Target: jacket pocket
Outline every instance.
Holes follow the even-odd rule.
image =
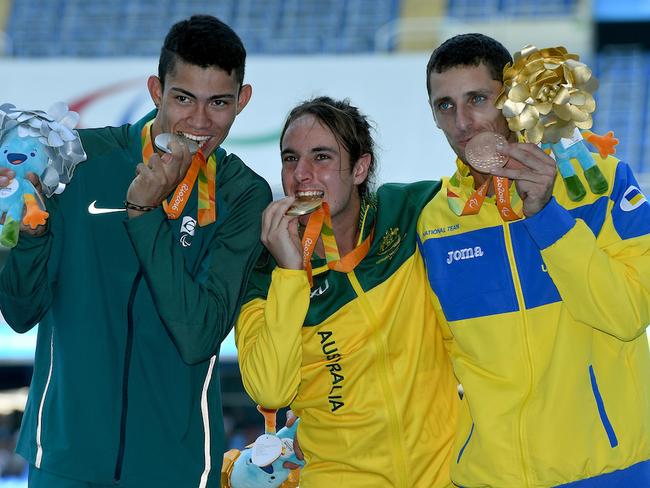
[[[592,390],[600,418],[609,440],[610,446],[613,448],[618,445],[618,440],[615,432],[607,414],[603,400],[598,385],[593,367],[593,365],[589,365],[589,372]]]
[[[456,463],[457,464],[459,463],[464,452],[471,439],[474,429],[474,424],[473,422],[468,436],[462,447],[459,452]]]
[[[36,446],[37,450],[34,464],[37,468],[41,468],[43,453],[42,438],[44,411],[45,404],[50,386],[54,365],[54,328],[52,326],[50,340],[50,360],[47,378],[39,404],[37,419],[36,438]]]

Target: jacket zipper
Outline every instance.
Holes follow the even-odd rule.
[[[124,361],[122,388],[122,404],[120,426],[120,438],[117,458],[115,467],[114,478],[115,482],[119,482],[121,478],[123,465],[125,446],[127,414],[128,406],[128,378],[130,366],[133,340],[133,305],[138,287],[142,277],[141,270],[138,270],[133,282],[127,306],[127,334]]]
[[[530,343],[528,333],[528,325],[524,299],[513,249],[511,237],[509,229],[510,223],[503,222],[504,234],[504,238],[508,256],[509,264],[514,285],[519,308],[523,324],[522,328],[524,337],[525,350],[529,376],[528,381],[528,386],[519,414],[519,442],[525,486],[530,486],[530,482],[528,478],[528,464],[525,446],[526,430],[524,418],[524,409],[529,399],[532,392],[533,378],[533,368]]]
[[[405,450],[402,442],[400,433],[403,431],[399,417],[395,406],[393,390],[390,386],[388,378],[388,367],[386,363],[387,351],[385,346],[375,325],[380,323],[367,301],[365,293],[354,272],[352,271],[346,274],[358,297],[363,311],[373,330],[373,337],[378,354],[378,361],[380,372],[379,377],[382,388],[385,395],[386,404],[388,408],[389,424],[392,444],[395,452],[395,461],[397,465],[397,473],[399,481],[397,486],[406,488],[410,488],[408,480],[408,475]]]

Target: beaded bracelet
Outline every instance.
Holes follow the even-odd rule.
[[[147,212],[155,209],[159,206],[153,206],[139,205],[125,200],[124,203],[124,207],[128,210],[134,210],[136,211]]]

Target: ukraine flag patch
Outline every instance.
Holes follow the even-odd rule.
[[[639,188],[635,186],[629,186],[625,192],[620,202],[620,208],[624,211],[628,212],[633,210],[637,208],[644,203],[648,201]]]

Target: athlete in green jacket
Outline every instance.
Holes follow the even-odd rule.
[[[251,86],[242,84],[246,51],[233,30],[211,16],[196,16],[172,26],[161,53],[158,77],[151,76],[147,85],[157,109],[133,125],[79,131],[89,159],[81,165],[63,194],[48,201],[49,223],[31,234],[23,231],[18,245],[10,254],[0,278],[0,303],[5,320],[20,333],[40,322],[33,379],[17,450],[30,462],[30,486],[218,487],[224,442],[218,369],[219,347],[237,317],[249,273],[260,252],[259,233],[262,210],[270,200],[269,186],[238,159],[220,148],[234,120],[250,98]],[[172,154],[157,153],[151,143],[159,133],[180,133],[200,144],[204,162],[190,155],[187,144],[172,145]]]

